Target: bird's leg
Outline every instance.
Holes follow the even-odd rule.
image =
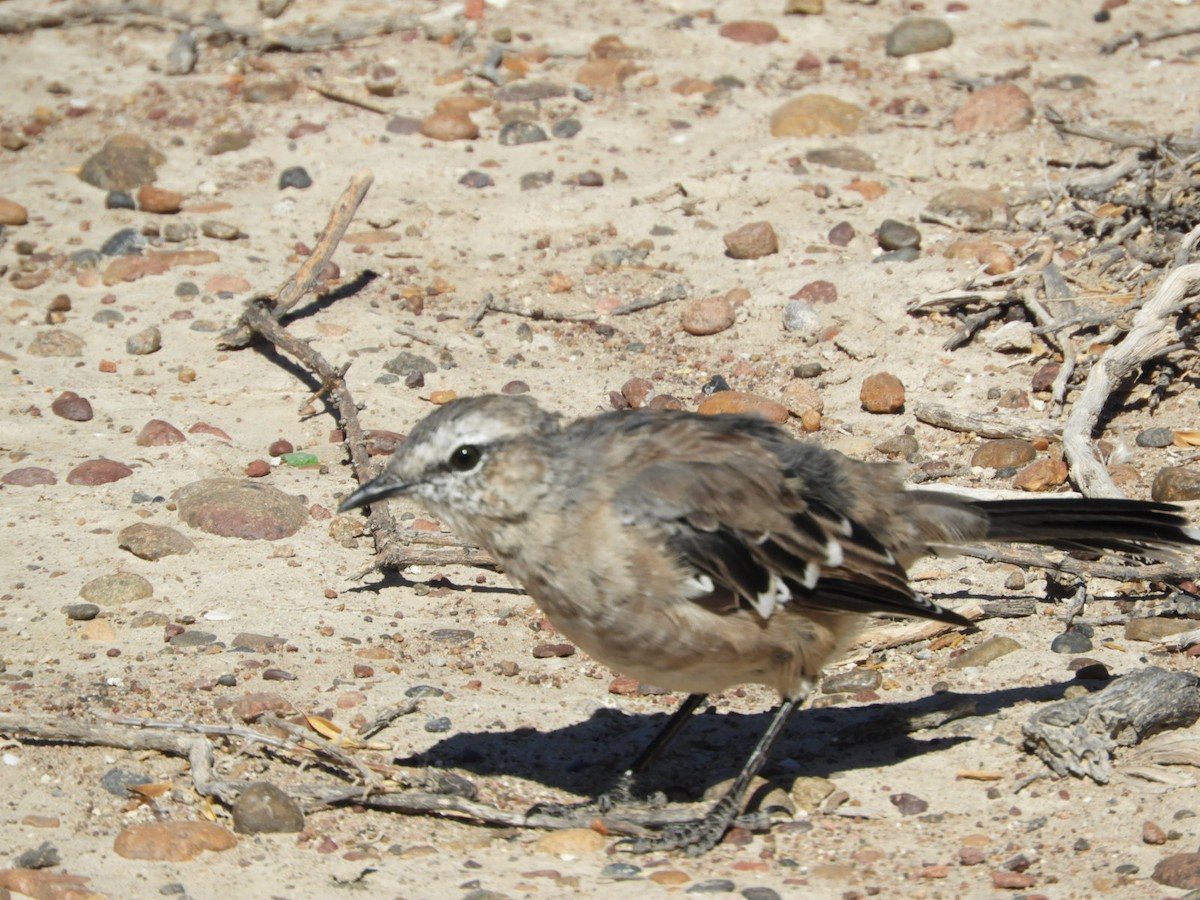
[[[797,696],[785,699],[777,709],[772,720],[754,748],[733,784],[703,818],[667,825],[652,836],[622,840],[620,846],[633,852],[645,852],[678,849],[683,849],[691,856],[700,855],[716,845],[738,816],[751,782],[762,768],[795,712],[804,702],[807,691]]]
[[[690,694],[683,700],[665,725],[635,759],[628,769],[622,772],[614,786],[591,800],[576,804],[538,804],[530,809],[529,813],[565,817],[570,817],[585,812],[607,813],[624,805],[647,805],[654,807],[664,805],[665,799],[660,792],[643,799],[635,796],[633,789],[637,779],[658,757],[695,711],[706,699],[706,694]]]

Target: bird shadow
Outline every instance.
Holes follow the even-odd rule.
[[[1018,687],[978,693],[945,692],[903,702],[850,707],[837,706],[803,709],[793,719],[763,774],[789,772],[826,777],[851,770],[874,768],[940,751],[976,739],[969,734],[936,732],[954,719],[989,716],[1021,704],[1061,700],[1068,685],[1087,682],[1070,681],[1033,687]],[[448,737],[422,752],[398,763],[456,769],[482,776],[512,776],[583,796],[595,795],[613,787],[619,775],[667,722],[668,713],[630,714],[604,707],[584,721],[555,729],[522,728],[495,732],[461,732]],[[697,799],[708,788],[735,775],[773,716],[773,710],[756,713],[696,713],[639,785],[642,790],[658,790],[677,800]],[[916,725],[924,725],[928,736],[918,737],[911,733]]]

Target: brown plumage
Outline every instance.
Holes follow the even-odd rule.
[[[1074,549],[1113,550],[1162,559],[1178,546],[1200,543],[1176,507],[1141,501],[1054,498],[982,502],[938,491],[905,491],[894,466],[862,463],[789,437],[785,432],[755,417],[642,411],[604,414],[563,425],[528,398],[488,395],[442,406],[416,426],[380,475],[345,499],[343,511],[401,493],[413,493],[466,540],[490,550],[565,635],[596,659],[641,681],[692,694],[679,715],[687,715],[705,696],[742,683],[760,683],[779,690],[784,703],[728,795],[702,820],[635,843],[635,850],[682,846],[699,853],[717,841],[735,816],[746,788],[825,665],[843,651],[867,614],[899,614],[969,625],[963,618],[918,596],[908,583],[906,568],[921,557],[979,541],[1024,541]],[[660,752],[665,739],[652,744],[623,779],[619,793],[626,793],[634,776]]]

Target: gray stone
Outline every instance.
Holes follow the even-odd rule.
[[[304,829],[304,815],[299,805],[283,790],[269,782],[255,782],[247,787],[238,797],[233,806],[232,813],[235,831],[244,834],[271,833],[297,833]]]

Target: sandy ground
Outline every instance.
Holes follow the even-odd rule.
[[[354,484],[330,415],[298,416],[313,383],[271,351],[218,352],[215,337],[253,292],[271,291],[295,269],[353,172],[370,167],[376,181],[336,258],[342,284],[368,269],[379,278],[293,322],[290,329],[348,372],[366,427],[405,431],[429,409],[433,390],[473,394],[520,380],[546,405],[574,416],[609,408],[609,393],[636,376],[691,405],[712,376],[766,397],[781,397],[797,364],[820,361],[824,422],[812,439],[876,460],[878,442],[911,430],[925,458],[965,467],[977,440],[860,408],[862,378],[886,370],[903,380],[909,399],[991,411],[998,390],[1025,389],[1048,350],[1001,355],[976,342],[953,353],[941,349],[954,323],[908,315],[909,301],[960,284],[976,267],[941,255],[957,232],[927,223],[918,261],[877,264],[873,231],[887,218],[913,223],[934,193],[953,185],[1026,193],[1062,177],[1061,163],[1106,164],[1116,152],[1102,143],[1061,139],[1041,117],[1013,134],[959,134],[949,120],[969,94],[951,75],[985,79],[1010,72],[1036,105],[1091,122],[1162,133],[1195,125],[1195,35],[1101,56],[1097,48],[1117,33],[1194,23],[1195,4],[1136,2],[1095,23],[1093,6],[1026,2],[950,4],[951,47],[898,60],[884,55],[883,39],[905,10],[832,0],[822,16],[782,16],[779,2],[587,4],[518,0],[487,10],[480,35],[463,49],[403,31],[316,52],[246,54],[239,43],[202,44],[195,72],[173,78],[162,71],[176,28],[145,18],[0,35],[1,129],[43,123],[21,151],[0,150],[0,196],[24,205],[32,217],[0,246],[4,470],[37,465],[56,473],[56,485],[0,488],[6,543],[0,566],[0,712],[224,722],[244,692],[275,691],[300,710],[350,727],[396,705],[417,684],[443,690],[383,733],[392,757],[449,767],[476,783],[482,800],[512,809],[603,788],[673,706],[675,697],[609,693],[613,673],[582,656],[534,659],[541,614],[499,574],[466,569],[407,573],[421,587],[352,577],[371,564],[371,540],[334,540],[326,517],[275,543],[217,537],[186,527],[165,498],[201,477],[237,477],[280,436],[320,458],[321,468],[276,467],[265,481],[328,512]],[[857,657],[883,674],[879,702],[904,706],[929,696],[935,683],[979,697],[979,714],[930,733],[862,738],[858,702],[802,713],[768,773],[785,788],[799,774],[830,778],[864,817],[819,815],[696,859],[604,851],[553,856],[534,832],[348,808],[311,813],[302,835],[240,836],[237,848],[182,863],[127,861],[114,853],[114,837],[130,823],[228,817],[193,791],[185,762],[153,753],[7,741],[0,770],[0,865],[45,841],[101,896],[281,897],[376,896],[640,897],[681,891],[715,878],[788,896],[989,897],[1006,862],[1025,853],[1030,897],[1178,896],[1147,878],[1163,856],[1197,849],[1196,793],[1132,782],[1039,781],[1017,793],[1022,778],[1045,768],[1020,750],[1020,725],[1037,704],[1063,695],[1069,657],[1050,653],[1054,618],[990,619],[959,648],[1005,634],[1023,647],[982,669],[947,669],[954,648],[913,645]],[[495,86],[452,73],[481,62],[496,28],[512,29],[515,51],[547,50],[528,77],[570,87],[592,43],[612,33],[633,49],[638,70],[621,89],[521,106],[545,127],[573,115],[583,126],[574,138],[503,147],[496,138],[510,106],[475,111],[480,139],[446,143],[384,129],[393,115],[424,119],[440,99],[469,91],[487,99]],[[199,235],[188,246],[217,252],[219,261],[106,287],[64,259],[124,228],[210,219],[234,224],[244,236],[230,243]],[[731,775],[774,700],[750,687],[715,700],[716,710],[686,733],[656,784],[683,799]],[[104,194],[75,177],[84,160],[120,132],[143,136],[165,155],[156,183],[186,197],[178,217],[104,208]],[[787,98],[826,92],[868,111],[858,132],[846,138],[772,138],[767,119]],[[402,92],[374,100],[386,115],[334,101],[302,86],[288,100],[246,103],[246,85],[312,71],[352,92],[378,63],[395,66]],[[615,318],[602,312],[681,285],[689,298],[746,290],[734,327],[702,338],[680,329],[682,301]],[[91,642],[62,611],[92,578],[132,571],[151,581],[153,597],[101,611],[113,634]],[[943,599],[1042,596],[1040,575],[1021,591],[1002,588],[1009,568],[942,560],[919,569],[923,590]],[[297,3],[268,28],[436,11],[438,4]],[[149,563],[118,548],[116,532],[139,521],[176,527],[196,543],[193,553]],[[816,309],[836,338],[808,342],[781,326],[786,300],[816,279],[834,283],[839,299]],[[1150,663],[1183,669],[1195,663],[1123,641],[1121,626],[1102,626],[1089,653],[1119,675]],[[402,348],[438,359],[438,350],[393,331],[398,325],[446,344],[452,358],[415,389],[378,379]],[[490,313],[473,332],[462,324],[488,291],[510,305],[591,314],[606,328]],[[755,220],[772,222],[782,249],[757,261],[727,258],[721,235]],[[134,440],[149,419],[220,427],[231,440],[191,432],[183,445],[142,448]],[[223,751],[220,774],[288,782],[322,775]],[[874,173],[788,163],[813,148],[845,144],[872,155]],[[133,627],[146,611],[216,634],[218,644],[197,651],[165,644],[163,627]],[[147,803],[112,796],[98,783],[115,766],[172,787]],[[130,465],[132,476],[97,488],[67,484],[70,468],[101,456]],[[717,24],[739,19],[770,20],[782,39],[754,46],[720,37]],[[26,352],[37,335],[54,327],[84,338],[80,357],[39,357]],[[1172,450],[1136,450],[1130,494],[1141,497]],[[680,79],[728,76],[742,84],[710,100],[671,91]],[[1155,414],[1160,425],[1195,427],[1195,401],[1179,390]],[[64,389],[89,398],[96,418],[72,423],[49,409]],[[241,632],[283,636],[286,652],[233,652],[228,643]],[[249,147],[214,157],[204,151],[217,131],[252,128]],[[152,324],[162,330],[161,351],[129,356],[126,338]],[[1134,405],[1115,416],[1112,434],[1129,438],[1150,422]],[[214,2],[231,23],[262,27],[250,3]],[[645,259],[606,269],[592,257],[641,245]],[[1096,615],[1111,614],[1125,587],[1098,582]],[[280,192],[279,172],[303,165],[313,187]],[[1095,85],[1070,92],[1039,86],[1067,73],[1090,76]],[[928,801],[927,813],[906,817],[888,798],[906,792]],[[52,270],[36,288],[12,283],[23,262]],[[495,186],[474,190],[458,182],[471,169],[491,175]],[[552,184],[522,192],[520,175],[549,170]],[[826,238],[843,221],[858,235],[843,249]],[[1144,822],[1172,833],[1166,845],[1143,843]],[[434,631],[470,628],[469,643],[446,645]],[[223,296],[213,276],[243,278],[249,287]],[[642,867],[634,881],[611,878],[613,861]],[[873,199],[848,186],[857,176],[885,188]],[[71,298],[60,323],[46,323],[53,298]],[[588,170],[604,176],[601,188],[569,183]],[[298,122],[324,126],[318,133],[288,137]],[[1032,232],[991,233],[1018,247]],[[964,865],[963,848],[983,848],[982,862]],[[0,16],[41,6],[9,0]],[[377,244],[360,236],[383,228],[395,236]],[[200,296],[176,296],[181,281],[198,284]],[[995,781],[961,779],[968,769],[994,773]],[[295,680],[263,682],[272,666]],[[821,68],[796,71],[805,53]],[[899,97],[910,113],[884,112]]]

